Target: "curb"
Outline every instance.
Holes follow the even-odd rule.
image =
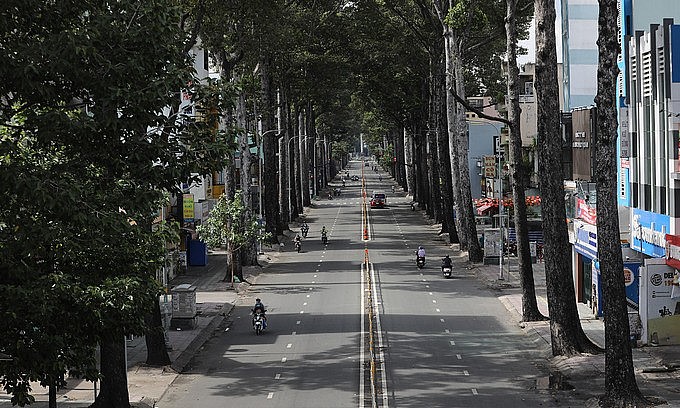
[[[184,351],[183,350],[180,354],[170,366],[174,370],[178,373],[182,373],[198,351],[212,335],[215,329],[224,321],[226,317],[233,309],[235,305],[229,303],[225,303],[218,314],[207,324],[191,342]]]

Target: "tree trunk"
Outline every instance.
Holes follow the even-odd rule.
[[[154,303],[152,312],[146,318],[147,330],[145,334],[145,339],[147,350],[147,355],[146,364],[150,366],[160,367],[172,364],[167,351],[165,340],[165,331],[162,322],[162,317],[159,298],[157,295],[154,295]]]
[[[463,224],[463,217],[461,217],[462,202],[459,173],[459,164],[457,155],[458,147],[458,142],[456,128],[456,101],[450,91],[454,86],[454,78],[455,70],[452,61],[452,34],[448,26],[444,25],[445,29],[444,33],[445,47],[445,67],[446,107],[447,126],[449,150],[452,160],[450,160],[450,168],[451,180],[455,228],[458,234],[459,241],[461,250],[466,250],[468,241],[467,230]]]
[[[262,57],[260,61],[260,75],[262,102],[263,108],[261,113],[262,117],[263,133],[267,133],[262,140],[264,164],[263,168],[262,185],[263,208],[265,221],[265,231],[271,234],[271,243],[278,243],[277,236],[282,234],[283,230],[281,227],[278,197],[279,197],[279,185],[277,182],[277,174],[278,170],[277,165],[276,154],[278,150],[277,141],[278,135],[273,130],[274,122],[273,113],[274,111],[272,89],[272,80],[269,69],[271,60],[267,57]]]
[[[247,222],[253,218],[252,181],[252,167],[253,159],[249,144],[249,137],[248,133],[245,95],[242,91],[238,97],[236,103],[236,122],[238,129],[242,129],[238,135],[238,142],[241,162],[240,177],[241,197],[244,208],[241,218],[241,225],[245,226]],[[256,239],[252,239],[251,243],[243,245],[241,249],[241,265],[258,265]],[[235,78],[236,82],[240,81],[240,78]]]
[[[442,204],[440,179],[437,150],[438,150],[436,132],[433,128],[433,131],[427,133],[428,153],[428,161],[430,193],[430,199],[432,207],[432,215],[436,223],[442,223]],[[436,127],[436,121],[434,123]]]
[[[94,408],[130,408],[128,388],[127,384],[126,349],[125,339],[122,334],[104,337],[100,345],[101,379],[101,386],[100,391],[91,407]]]
[[[441,192],[442,198],[442,205],[443,221],[442,232],[448,232],[449,236],[449,243],[459,243],[456,225],[453,218],[454,208],[453,192],[451,170],[451,159],[449,147],[449,140],[447,128],[446,109],[446,90],[445,67],[444,62],[441,55],[437,62],[437,72],[435,79],[437,86],[437,94],[436,103],[438,104],[437,115],[437,125],[436,132],[438,148],[438,157],[439,171],[442,182]]]
[[[56,382],[52,376],[50,376],[48,388],[48,408],[57,408],[57,387]]]
[[[306,113],[306,109],[301,109],[298,114],[298,133],[299,135],[297,143],[299,155],[299,164],[298,166],[300,182],[300,197],[299,202],[302,214],[305,206],[309,206],[308,169],[308,165],[306,151],[307,142],[306,127],[306,121],[307,117]]]
[[[587,339],[582,329],[576,304],[570,248],[567,229],[561,159],[561,138],[558,96],[557,65],[555,37],[555,0],[535,0],[536,38],[536,58],[535,83],[540,84],[536,90],[538,126],[539,180],[542,201],[545,269],[548,302],[550,313],[551,341],[553,355],[573,355],[583,352],[598,352],[597,348]]]
[[[599,29],[598,46],[599,52],[598,89],[595,101],[598,110],[597,125],[595,176],[597,188],[597,213],[598,255],[603,289],[605,324],[605,394],[600,401],[602,406],[613,407],[638,406],[649,403],[642,395],[636,382],[629,336],[630,331],[623,273],[623,262],[620,241],[620,232],[616,192],[618,187],[616,159],[617,121],[616,109],[616,96],[617,60],[619,49],[617,38],[617,0],[599,0]]]
[[[279,189],[280,221],[277,230],[283,231],[288,229],[288,225],[290,214],[288,182],[288,171],[289,167],[287,154],[288,150],[288,129],[286,111],[283,104],[284,102],[280,90],[277,97],[278,103],[278,128],[282,133],[278,140],[279,162],[278,161]]]
[[[309,156],[309,150],[310,142],[312,147],[314,142],[313,135],[311,131],[312,127],[310,123],[312,119],[312,105],[309,101],[305,110],[304,121],[304,126],[301,131],[304,135],[303,139],[301,139],[302,165],[302,174],[303,205],[308,207],[311,205],[310,192],[310,163],[313,163],[313,159]]]
[[[517,0],[507,0],[506,28],[507,42],[508,74],[508,119],[510,123],[510,168],[514,209],[514,220],[516,232],[519,274],[522,286],[522,311],[523,321],[531,321],[546,320],[538,308],[536,296],[529,244],[525,190],[526,170],[522,163],[523,162],[522,143],[520,129],[519,81],[519,71],[517,63],[517,42],[516,9]]]
[[[412,135],[408,132],[406,127],[403,128],[404,148],[404,162],[406,174],[406,192],[411,194],[415,200],[414,192],[415,188],[414,160],[413,151],[413,142]]]
[[[287,111],[286,115],[288,118],[288,134],[290,137],[287,142],[289,172],[288,174],[289,178],[288,182],[290,206],[290,221],[296,220],[301,210],[298,201],[298,193],[299,185],[297,177],[297,149],[295,146],[295,139],[297,136],[297,128],[290,104],[287,104]]]
[[[234,276],[236,271],[237,259],[235,255],[235,251],[234,244],[229,240],[226,241],[226,250],[227,254],[226,261],[225,282],[227,282],[231,285],[234,281]],[[229,200],[233,200],[235,183],[234,178],[234,162],[232,158],[228,163],[224,170],[225,197]],[[232,229],[231,221],[227,221],[226,229],[230,230]]]
[[[482,262],[483,258],[483,253],[477,235],[471,190],[469,169],[468,165],[469,147],[469,137],[464,106],[459,106],[457,110],[455,126],[457,130],[457,155],[459,175],[459,185],[461,192],[460,216],[467,240],[468,258],[470,262]],[[455,36],[452,36],[451,41],[453,45],[451,56],[454,70],[455,88],[457,95],[464,100],[466,99],[462,57],[462,41]]]

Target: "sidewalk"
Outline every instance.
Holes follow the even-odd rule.
[[[541,351],[546,360],[546,367],[552,375],[542,384],[537,382],[537,388],[547,389],[555,385],[559,386],[574,387],[573,393],[588,402],[588,406],[594,406],[594,398],[603,394],[604,389],[605,355],[583,355],[569,358],[561,357],[552,357],[551,338],[549,321],[537,322],[522,322],[522,296],[516,257],[510,259],[510,271],[504,270],[504,279],[499,281],[499,265],[475,265],[471,267],[467,260],[467,254],[455,251],[454,262],[458,268],[469,269],[478,279],[496,292],[499,299],[531,340]],[[633,349],[633,358],[638,386],[645,396],[660,398],[668,403],[663,406],[680,407],[680,370],[680,346],[646,346]],[[587,336],[596,344],[604,348],[605,341],[604,320],[595,317],[587,304],[577,303],[583,329]],[[543,263],[534,263],[533,268],[535,285],[539,309],[544,315],[548,316],[545,280],[545,268]]]
[[[235,290],[229,288],[230,284],[222,281],[225,275],[225,253],[215,252],[210,254],[207,266],[188,267],[187,272],[174,278],[171,282],[170,287],[186,283],[196,286],[197,316],[194,330],[168,330],[167,337],[168,351],[172,364],[165,367],[150,367],[145,364],[147,351],[144,336],[127,340],[128,384],[131,404],[136,407],[154,407],[171,384],[189,363],[195,354],[211,336],[229,314],[241,295],[247,290],[248,285],[244,283],[235,284]],[[72,379],[68,381],[68,386],[58,392],[58,406],[77,407],[88,407],[94,400],[94,384],[83,380]],[[30,406],[42,408],[48,406],[48,391],[36,383],[33,387],[36,402]],[[252,283],[262,268],[256,267],[244,268],[244,277]],[[272,259],[277,257],[277,251],[259,256],[260,263],[264,268]],[[172,311],[171,296],[161,300],[161,311]],[[11,406],[9,394],[0,394],[0,407]]]

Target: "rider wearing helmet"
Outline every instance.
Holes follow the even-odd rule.
[[[267,324],[266,310],[265,306],[262,302],[260,298],[257,298],[254,306],[252,310],[254,316],[258,311],[262,314],[264,325],[265,328]]]
[[[423,246],[419,246],[419,249],[417,251],[417,260],[421,258],[425,259],[425,248],[424,250]]]
[[[442,270],[445,268],[451,268],[452,266],[452,261],[449,256],[448,253],[442,260]]]

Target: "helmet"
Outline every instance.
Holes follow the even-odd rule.
[[[445,258],[449,258],[449,257],[448,253],[445,257]]]
[[[262,299],[258,298],[257,297],[256,302],[261,302],[261,300]]]
[[[419,249],[423,249],[423,247],[421,246],[419,246]]]

